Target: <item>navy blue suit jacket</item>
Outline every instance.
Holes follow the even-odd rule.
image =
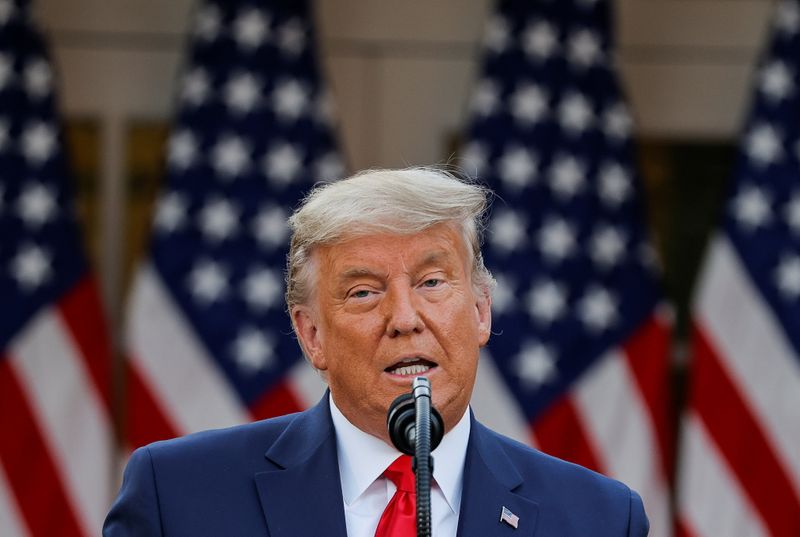
[[[128,464],[121,490],[105,522],[103,532],[104,537],[153,536],[188,536],[346,537],[346,532],[334,429],[326,396],[315,408],[299,413],[228,429],[205,432],[154,444],[135,451]],[[463,492],[458,537],[514,536],[519,537],[644,537],[649,531],[640,496],[622,484],[575,465],[550,457],[491,431],[473,419],[465,464]],[[520,518],[517,530],[499,519],[504,505]]]

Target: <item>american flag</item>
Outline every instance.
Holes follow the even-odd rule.
[[[0,1],[0,305],[0,494],[0,536],[89,536],[98,532],[110,502],[113,434],[110,412],[110,353],[97,290],[84,256],[73,205],[54,90],[54,76],[44,42],[34,26],[27,0]]]
[[[772,39],[755,77],[753,109],[741,137],[738,166],[724,213],[724,224],[709,247],[695,306],[696,327],[688,407],[683,423],[679,470],[678,507],[680,535],[696,537],[711,536],[800,536],[800,1],[786,0],[779,3],[772,25]]]
[[[190,54],[180,86],[177,120],[168,145],[166,182],[154,216],[150,257],[139,270],[131,300],[127,329],[128,366],[127,436],[130,447],[199,430],[230,425],[298,410],[317,402],[325,386],[302,357],[285,311],[283,272],[288,245],[287,216],[313,182],[341,177],[342,165],[332,133],[331,102],[323,85],[315,57],[312,20],[308,1],[204,1],[195,13]]]
[[[472,120],[462,162],[465,171],[483,180],[498,194],[488,226],[485,260],[499,283],[493,300],[493,336],[482,364],[474,400],[476,411],[489,424],[551,453],[623,480],[642,494],[655,537],[671,535],[668,501],[668,335],[653,253],[643,227],[641,187],[632,156],[631,119],[614,73],[608,3],[597,0],[561,0],[557,2],[500,1],[486,31],[484,67],[471,102]]]

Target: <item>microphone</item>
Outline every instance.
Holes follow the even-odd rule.
[[[439,413],[431,404],[431,392],[430,381],[424,377],[416,377],[413,382],[411,393],[402,394],[393,401],[389,409],[387,420],[390,438],[397,449],[406,454],[414,456],[412,465],[416,477],[417,537],[430,537],[431,531],[430,487],[433,468],[433,458],[430,453],[438,446],[442,439],[444,431],[443,421]]]

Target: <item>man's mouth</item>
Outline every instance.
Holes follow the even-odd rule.
[[[408,376],[417,376],[423,374],[436,367],[437,364],[428,360],[418,357],[408,358],[400,361],[391,366],[386,368],[385,371],[393,375]]]

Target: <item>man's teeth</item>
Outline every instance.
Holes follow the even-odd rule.
[[[418,375],[424,373],[430,369],[430,366],[419,364],[413,364],[415,365],[404,366],[396,368],[393,372],[394,374],[403,375]]]

